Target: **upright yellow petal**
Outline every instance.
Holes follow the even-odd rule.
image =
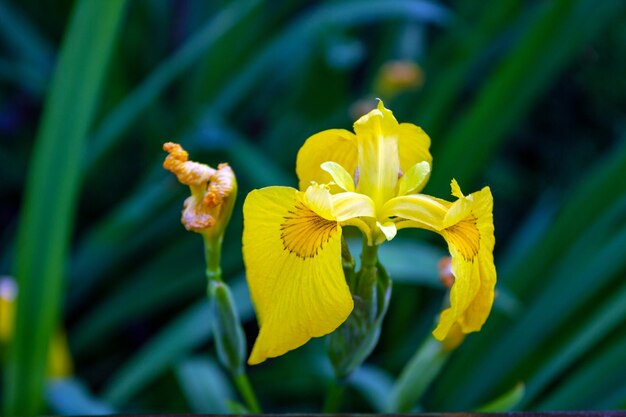
[[[400,173],[400,163],[398,151],[398,142],[399,126],[397,121],[390,110],[386,109],[380,100],[378,107],[356,121],[354,125],[358,146],[358,175],[357,192],[368,195],[374,202],[376,207],[380,207],[395,195],[396,187]]]
[[[306,343],[310,338],[322,336],[335,330],[352,312],[353,302],[343,274],[341,259],[341,227],[337,222],[321,216],[309,207],[304,193],[288,187],[269,187],[249,193],[244,205],[243,253],[247,272],[247,278],[260,326],[260,331],[249,359],[249,364],[257,364],[269,358],[281,355]]]
[[[333,179],[330,173],[320,167],[324,162],[331,161],[341,165],[350,175],[354,176],[357,165],[357,147],[356,138],[354,134],[346,130],[340,129],[329,129],[316,134],[308,138],[298,152],[296,164],[296,172],[299,179],[299,186],[300,190],[304,190],[310,185],[312,181],[322,184],[330,183]],[[332,186],[330,192],[339,192],[342,190],[337,186]]]
[[[398,130],[398,148],[400,160],[400,168],[403,173],[407,173],[412,167],[421,162],[427,162],[430,167],[432,167],[432,157],[429,151],[431,141],[428,135],[423,131],[421,127],[408,123],[400,123]],[[430,176],[430,172],[428,172],[425,179],[414,189],[410,191],[416,193],[420,192],[427,183]]]

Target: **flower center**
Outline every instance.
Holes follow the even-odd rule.
[[[303,203],[298,202],[293,210],[289,210],[289,215],[285,216],[280,226],[282,243],[285,249],[303,259],[315,257],[317,253],[323,246],[338,230],[336,221],[324,219],[308,208]]]

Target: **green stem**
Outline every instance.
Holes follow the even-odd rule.
[[[363,243],[363,247],[361,255],[361,268],[364,269],[375,267],[377,266],[378,260],[377,254],[378,246],[375,245],[373,246],[368,245],[366,240],[364,239]]]
[[[221,260],[222,238],[211,238],[204,236],[204,243],[206,267],[206,276],[209,281],[215,280],[221,282],[222,280],[222,272],[220,264]]]
[[[240,372],[242,373],[233,374],[233,378],[236,386],[239,392],[244,400],[249,411],[255,414],[258,414],[262,412],[259,404],[251,384],[245,372]]]
[[[338,412],[341,405],[343,394],[345,388],[343,384],[335,380],[330,383],[323,406],[323,413],[334,413]]]

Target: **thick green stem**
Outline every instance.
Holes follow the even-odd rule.
[[[345,388],[343,384],[339,381],[333,380],[330,384],[327,391],[326,396],[323,407],[323,413],[334,413],[338,412],[341,405],[343,394]]]
[[[224,298],[219,298],[219,289],[226,291],[225,295],[229,295],[227,284],[215,284],[222,282],[221,259],[222,237],[215,238],[204,236],[204,243],[206,266],[206,275],[208,282],[208,296],[210,301],[222,307],[221,314],[214,318],[221,325],[214,328],[216,341],[220,341],[228,347],[225,352],[238,351],[237,346],[245,346],[244,336],[236,315],[232,299],[228,296]],[[228,361],[228,355],[224,354],[220,359],[225,367],[230,368],[233,380],[249,411],[256,414],[262,412],[253,389],[246,374],[242,369],[241,364],[243,360],[240,356],[235,354],[237,358],[234,365],[232,360]],[[212,293],[212,288],[216,288],[216,294]],[[233,331],[235,327],[240,329],[239,332]],[[210,300],[217,295],[216,299]]]
[[[372,268],[377,266],[378,260],[377,254],[378,246],[375,245],[373,246],[368,245],[366,240],[364,240],[361,258],[362,263],[361,268],[364,269]]]
[[[220,264],[221,262],[222,237],[216,238],[211,238],[204,236],[204,243],[206,266],[206,276],[209,282],[212,281],[222,282],[222,272]]]
[[[240,372],[242,373],[233,374],[233,378],[236,386],[240,394],[244,400],[249,411],[255,414],[258,414],[262,412],[259,404],[253,389],[247,376],[246,372]]]

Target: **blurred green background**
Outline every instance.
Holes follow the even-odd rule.
[[[195,159],[212,165],[228,160],[239,177],[240,195],[225,241],[223,270],[234,291],[250,344],[258,332],[246,288],[241,257],[241,205],[248,190],[269,185],[295,185],[295,155],[306,137],[326,128],[348,128],[378,95],[399,119],[421,125],[432,139],[433,174],[425,193],[448,199],[450,178],[456,178],[467,193],[489,184],[494,194],[498,296],[488,324],[433,370],[407,411],[471,411],[504,394],[504,403],[492,408],[533,410],[626,408],[626,52],[626,4],[620,0],[498,1],[494,2],[393,0],[308,1],[96,0],[68,1],[0,0],[0,274],[18,277],[19,304],[10,343],[2,340],[2,414],[141,412],[226,412],[237,397],[229,379],[213,358],[201,239],[185,231],[178,220],[187,189],[161,168],[163,141],[180,141]],[[349,380],[341,411],[378,412],[394,410],[389,401],[396,379],[431,329],[445,293],[438,279],[437,262],[445,253],[444,241],[428,235],[404,233],[383,248],[381,256],[395,284],[380,343],[369,361]],[[266,412],[319,412],[331,374],[322,339],[248,371]],[[48,344],[60,328],[66,334],[74,366],[71,377],[48,378]],[[392,68],[411,68],[417,75],[406,84]]]

